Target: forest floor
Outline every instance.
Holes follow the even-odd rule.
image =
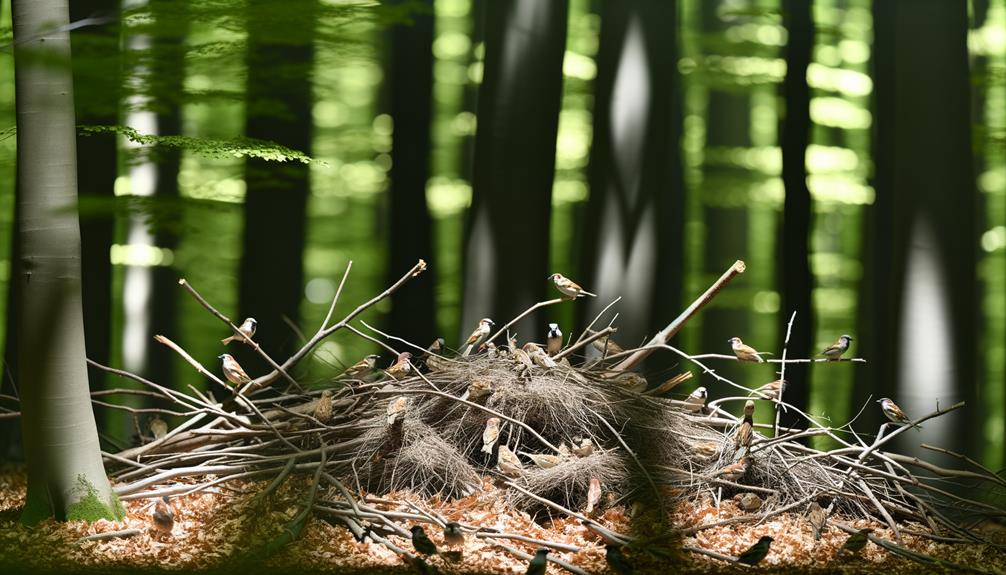
[[[253,498],[265,484],[224,482],[216,492],[203,492],[173,499],[176,521],[171,537],[161,537],[151,530],[149,500],[125,501],[129,516],[122,523],[45,522],[31,529],[20,524],[17,517],[25,499],[26,479],[23,468],[0,466],[0,572],[178,572],[229,573],[240,571],[282,573],[400,573],[414,570],[381,544],[357,542],[347,530],[313,517],[297,540],[266,560],[248,561],[246,552],[278,535],[301,508],[307,480],[290,480],[263,504]],[[894,556],[872,543],[857,557],[837,552],[848,535],[833,526],[816,542],[806,521],[801,515],[782,514],[756,525],[734,524],[705,529],[683,539],[680,543],[735,557],[765,534],[775,538],[769,555],[756,570],[765,573],[948,573],[956,571],[924,566]],[[506,505],[504,494],[487,481],[485,491],[453,502],[423,499],[408,493],[393,493],[394,499],[411,502],[448,519],[493,526],[530,537],[572,544],[582,549],[579,553],[555,554],[590,573],[608,573],[603,541],[575,520],[560,516],[542,524]],[[469,536],[463,549],[428,560],[440,573],[524,573],[527,565],[488,540]],[[963,565],[979,567],[987,572],[1006,572],[1006,554],[991,546],[939,544],[906,534],[903,540],[906,547]],[[638,572],[706,573],[723,572],[739,573],[748,569],[689,552],[673,561],[626,553]],[[745,514],[732,500],[723,500],[717,508],[709,499],[681,504],[670,516],[675,527],[690,527]],[[633,521],[624,508],[611,507],[598,520],[622,532],[630,532]],[[132,528],[143,530],[132,538],[77,542],[81,537],[98,533]],[[859,528],[872,526],[882,538],[892,536],[880,525],[849,521]],[[533,554],[535,545],[509,540],[508,544]],[[392,536],[397,544],[411,550],[409,541]],[[430,529],[433,541],[443,548],[440,534]],[[1006,533],[991,533],[995,541],[1006,541]],[[557,574],[563,570],[551,563],[547,572]]]

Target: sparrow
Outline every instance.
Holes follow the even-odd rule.
[[[478,325],[463,345],[463,349],[462,356],[467,356],[483,342],[488,336],[492,328],[496,324],[489,318],[484,318],[479,321]]]
[[[505,445],[500,445],[498,449],[497,465],[502,474],[511,477],[519,477],[523,472],[523,466],[517,456]]]
[[[685,409],[692,412],[699,412],[703,410],[708,396],[707,391],[705,387],[697,387],[685,400]]]
[[[591,345],[605,356],[607,356],[619,354],[624,352],[624,349],[612,339],[610,335],[593,340]],[[590,332],[591,334],[597,332]]]
[[[315,405],[312,416],[322,423],[327,423],[331,420],[333,407],[332,394],[330,390],[324,390]]]
[[[338,378],[358,378],[369,373],[375,369],[377,359],[381,356],[375,354],[370,354],[365,357],[351,366],[342,373]]]
[[[539,468],[546,469],[553,468],[562,462],[562,458],[556,455],[548,454],[536,454],[523,452],[521,453],[531,459]]]
[[[558,273],[554,273],[546,278],[552,280],[559,291],[565,296],[570,299],[575,299],[579,297],[587,296],[596,297],[596,294],[591,293],[584,290],[578,284]]]
[[[443,352],[445,345],[445,339],[439,336],[427,349],[426,355],[439,355]]]
[[[560,352],[563,344],[563,335],[557,323],[551,323],[550,322],[546,340],[546,350],[549,356],[554,356]]]
[[[385,370],[385,374],[397,380],[402,379],[410,375],[413,369],[410,361],[412,354],[408,351],[399,353],[399,354],[394,364]]]
[[[530,356],[524,349],[517,347],[512,348],[512,353],[515,360],[519,365],[516,367],[519,369],[531,368],[535,365]]]
[[[257,329],[257,321],[252,317],[247,317],[238,328],[241,335],[235,334],[221,340],[225,346],[234,341],[250,341]]]
[[[819,354],[826,357],[831,361],[837,360],[848,350],[850,343],[854,338],[848,335],[841,335],[837,340]]]
[[[739,556],[736,561],[751,566],[756,565],[766,557],[770,550],[770,546],[774,539],[769,536],[762,536],[757,543],[753,545]]]
[[[174,513],[169,501],[169,497],[165,495],[161,499],[156,502],[154,509],[151,515],[153,525],[156,531],[163,535],[170,535],[173,529],[174,521]]]
[[[525,575],[544,575],[547,570],[547,555],[550,549],[543,547],[537,549],[535,556],[530,561]]]
[[[467,389],[468,396],[467,399],[472,401],[486,397],[493,393],[493,389],[490,380],[478,378],[480,379],[474,379],[469,385]]]
[[[788,386],[788,382],[785,380],[775,380],[752,390],[751,395],[756,395],[763,399],[772,400],[778,400],[785,391]]]
[[[579,445],[572,447],[572,453],[578,457],[581,458],[587,457],[593,454],[594,450],[593,444],[591,438],[583,438],[579,443]]]
[[[911,419],[903,412],[901,408],[890,399],[886,397],[876,401],[881,404],[882,410],[885,416],[891,421],[895,423],[911,425],[919,430],[923,428],[917,424],[913,423]]]
[[[852,553],[859,553],[869,543],[869,535],[875,531],[871,528],[864,528],[849,536],[840,549],[840,551],[848,551]]]
[[[741,509],[750,512],[755,511],[761,507],[763,500],[755,494],[750,492],[747,492],[738,494],[733,498]]]
[[[645,377],[635,372],[626,371],[620,372],[614,377],[613,381],[625,390],[635,393],[642,393],[648,386],[648,382]]]
[[[426,350],[422,357],[423,362],[429,371],[439,371],[444,369],[447,364],[446,360],[441,359],[441,355],[445,349],[445,342],[444,338],[437,338]]]
[[[693,450],[704,459],[711,459],[717,456],[720,451],[720,444],[714,441],[702,441],[693,445],[692,446]]]
[[[715,474],[725,480],[735,482],[744,477],[749,468],[749,462],[746,457],[742,457],[741,459],[718,470]]]
[[[557,367],[557,363],[543,350],[536,344],[529,342],[523,346],[523,350],[527,353],[533,363],[538,366],[547,369],[549,369]]]
[[[587,494],[587,502],[585,510],[585,513],[592,514],[596,506],[599,503],[601,495],[601,485],[599,479],[595,477],[591,477]]]
[[[388,404],[387,411],[387,425],[390,426],[394,425],[398,421],[399,421],[407,406],[407,399],[404,397],[397,397]]]
[[[608,544],[606,547],[606,561],[613,571],[622,575],[630,575],[635,572],[633,568],[625,559],[620,550],[619,546]]]
[[[753,435],[753,422],[746,417],[742,422],[735,436],[735,448],[746,448],[750,446]]]
[[[450,547],[460,547],[464,545],[465,541],[465,536],[459,523],[455,522],[450,522],[445,525],[443,532],[443,538],[446,545]]]
[[[484,348],[488,358],[496,359],[499,355],[498,347],[492,341],[487,343],[480,346]]]
[[[807,514],[807,518],[813,530],[815,540],[820,540],[822,532],[826,530],[827,527],[826,522],[828,514],[826,510],[819,505],[815,500],[808,505]]]
[[[437,553],[437,549],[434,543],[429,538],[422,527],[418,525],[415,525],[410,528],[411,534],[411,541],[414,548],[417,552],[423,555],[429,556]]]
[[[155,441],[161,439],[167,434],[168,426],[164,420],[158,416],[154,416],[150,421],[148,425],[151,433]]]
[[[496,417],[490,417],[487,421],[482,436],[483,445],[481,451],[488,454],[492,454],[493,447],[497,440],[499,435],[499,431],[500,419]]]
[[[749,346],[744,344],[741,339],[737,337],[733,337],[728,340],[732,347],[732,349],[738,359],[742,361],[757,362],[764,362],[764,359],[760,357],[759,352]]]
[[[229,354],[221,354],[218,358],[222,360],[222,369],[226,379],[231,383],[235,385],[243,385],[250,382],[251,378],[247,374],[234,358]]]

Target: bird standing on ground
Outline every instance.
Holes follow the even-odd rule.
[[[549,356],[554,356],[561,351],[563,343],[563,335],[557,323],[551,323],[550,322],[546,340],[546,350]]]
[[[552,280],[559,291],[569,299],[574,299],[585,296],[595,297],[597,295],[586,291],[576,283],[559,273],[554,273],[546,279]]]
[[[229,354],[221,354],[218,358],[222,360],[222,369],[226,379],[231,383],[235,385],[243,385],[249,383],[251,379],[236,360]]]
[[[705,387],[697,387],[685,400],[685,409],[692,412],[698,412],[703,410],[708,396],[707,391]]]
[[[736,357],[741,361],[756,362],[760,363],[765,361],[755,349],[743,343],[739,337],[733,337],[728,340]]]
[[[395,363],[385,370],[385,374],[397,380],[403,379],[411,374],[413,370],[412,364],[410,362],[412,355],[409,351],[399,353]]]
[[[240,335],[235,334],[221,340],[225,346],[234,341],[250,342],[256,331],[257,327],[257,320],[252,317],[247,317],[238,328]]]
[[[489,318],[484,318],[479,321],[478,325],[463,345],[463,349],[462,356],[467,356],[481,344],[488,336],[492,328],[496,324]]]
[[[375,369],[376,363],[380,356],[376,354],[370,354],[357,362],[344,371],[338,378],[358,378],[361,376],[368,374]]]
[[[828,514],[826,510],[819,505],[815,500],[808,505],[807,514],[807,518],[813,530],[815,540],[820,540],[822,534],[826,529],[826,523]]]
[[[860,552],[869,543],[869,535],[875,531],[871,528],[864,528],[849,536],[840,549],[840,551],[848,551],[855,554]]]
[[[497,440],[499,435],[499,431],[500,419],[496,417],[490,417],[487,421],[482,436],[483,445],[481,451],[488,454],[492,454],[493,447]]]
[[[548,548],[542,547],[537,549],[535,556],[530,561],[525,575],[544,575],[547,570],[547,556],[549,552]]]
[[[465,537],[462,529],[459,523],[455,522],[447,522],[443,531],[443,536],[445,544],[450,547],[460,547],[464,545],[465,541]]]
[[[437,549],[434,543],[429,538],[422,527],[418,525],[415,525],[410,528],[411,534],[411,541],[414,548],[417,552],[423,555],[429,556],[437,553]]]
[[[154,509],[151,515],[153,525],[156,531],[163,535],[171,535],[174,523],[174,513],[169,501],[169,497],[165,495],[161,499],[156,502]]]
[[[914,422],[903,412],[901,408],[890,399],[886,397],[876,401],[881,404],[882,410],[885,416],[892,422],[901,424],[910,425],[921,431],[922,427]]]
[[[838,340],[822,351],[820,355],[825,356],[828,360],[833,361],[837,360],[847,351],[850,346],[850,343],[854,338],[848,335],[841,335]]]
[[[167,422],[158,416],[154,416],[150,421],[148,425],[151,433],[155,441],[161,439],[167,434],[168,428]]]
[[[499,445],[497,456],[497,466],[504,475],[511,477],[518,477],[523,474],[523,466],[518,457],[505,445]]]
[[[774,540],[771,536],[763,536],[755,544],[745,551],[737,558],[737,562],[752,566],[756,565],[764,559],[769,552],[771,544]]]
[[[608,564],[613,570],[621,575],[630,575],[634,573],[634,569],[625,559],[620,550],[619,546],[608,544],[606,547],[606,560]]]

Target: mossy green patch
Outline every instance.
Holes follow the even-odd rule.
[[[43,490],[29,486],[26,503],[20,515],[20,522],[27,526],[34,526],[46,519],[52,516],[51,504],[47,496]]]
[[[77,476],[77,484],[75,491],[79,498],[76,502],[69,505],[66,510],[66,519],[70,521],[79,520],[91,522],[101,519],[116,521],[125,518],[125,510],[118,498],[112,493],[110,502],[104,502],[99,498],[97,488],[81,474]]]

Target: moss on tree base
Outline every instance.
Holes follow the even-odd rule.
[[[82,474],[78,474],[71,500],[64,509],[54,511],[52,503],[41,488],[37,487],[33,489],[29,486],[27,500],[20,519],[23,524],[31,526],[55,515],[57,519],[64,519],[68,521],[84,521],[89,523],[102,519],[113,521],[122,521],[126,515],[126,511],[122,503],[114,493],[110,493],[110,500],[106,502],[101,500],[97,488]]]

